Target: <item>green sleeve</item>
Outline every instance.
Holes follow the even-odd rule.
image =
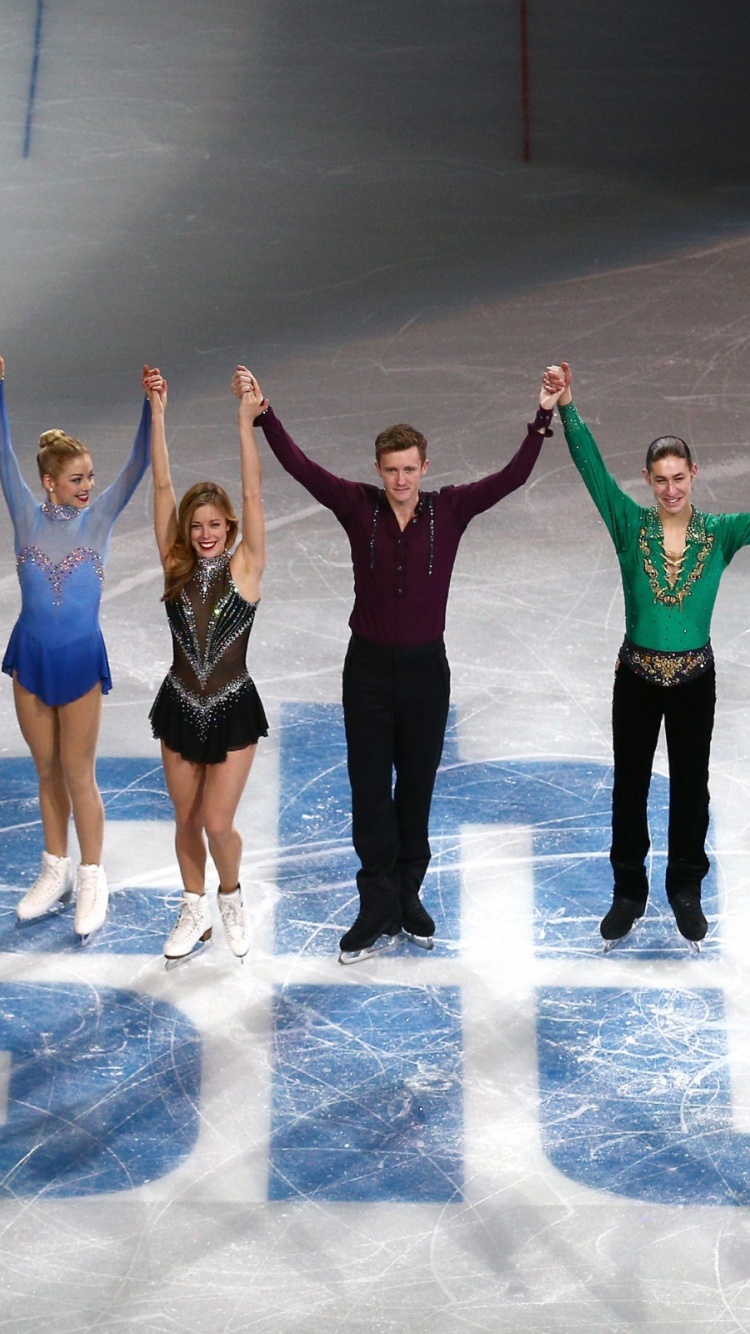
[[[750,513],[716,515],[716,521],[719,528],[719,538],[726,563],[730,562],[735,554],[744,546],[750,544]]]
[[[579,415],[576,406],[572,403],[558,408],[570,454],[610,534],[618,552],[625,550],[636,536],[641,523],[641,510],[635,501],[624,492],[606,468],[596,442],[588,427]]]

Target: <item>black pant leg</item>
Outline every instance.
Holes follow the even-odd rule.
[[[361,909],[380,918],[399,917],[398,872],[399,836],[392,792],[395,739],[394,669],[391,651],[353,637],[346,657],[343,676],[343,701],[348,768],[352,797],[352,836],[354,847],[361,864],[357,877]]]
[[[709,818],[709,760],[715,709],[715,670],[711,669],[694,680],[667,690],[667,705],[665,711],[665,726],[670,772],[669,837],[666,885],[668,898],[685,889],[698,890],[710,866],[705,847]]]
[[[645,903],[649,889],[645,861],[650,845],[648,826],[647,805],[654,756],[662,717],[664,688],[643,680],[621,663],[615,674],[612,719],[613,726],[614,780],[612,799],[612,839],[610,859],[613,870],[615,895]]]
[[[417,650],[401,650],[396,675],[397,707],[395,753],[395,803],[399,842],[398,869],[400,897],[402,904],[419,891],[430,860],[429,819],[435,780],[442,753],[450,699],[450,670],[442,643]]]

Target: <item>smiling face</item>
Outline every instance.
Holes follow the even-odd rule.
[[[655,461],[650,467],[643,470],[643,477],[651,486],[662,520],[666,518],[689,518],[692,507],[691,494],[693,480],[697,473],[697,465],[688,463],[687,459],[674,455],[668,454]]]
[[[90,455],[85,452],[64,463],[54,478],[48,474],[44,475],[43,482],[51,503],[83,510],[88,507],[95,482],[93,466]]]
[[[422,462],[417,445],[407,449],[383,452],[375,466],[382,480],[387,499],[393,508],[409,510],[416,507],[421,479],[427,469],[427,460]]]
[[[214,557],[223,553],[227,545],[228,529],[228,520],[214,504],[201,504],[194,510],[189,530],[190,540],[193,549],[200,558]]]

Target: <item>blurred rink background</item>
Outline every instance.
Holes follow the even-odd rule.
[[[145,481],[119,522],[113,541],[101,615],[116,687],[105,703],[99,773],[108,808],[107,865],[114,892],[108,926],[83,950],[74,945],[69,911],[25,931],[14,927],[14,901],[36,873],[41,845],[33,775],[14,717],[9,680],[0,691],[0,1229],[0,1328],[16,1331],[404,1332],[744,1331],[750,1327],[750,1165],[748,784],[750,556],[741,552],[725,576],[713,624],[720,694],[713,754],[709,941],[698,960],[677,937],[663,896],[666,766],[661,750],[652,792],[653,899],[634,940],[604,958],[597,923],[609,899],[609,699],[624,617],[614,551],[568,457],[559,422],[527,487],[470,525],[457,562],[447,624],[454,707],[436,797],[426,899],[438,922],[438,948],[428,956],[406,945],[349,971],[337,965],[335,942],[356,911],[339,694],[352,590],[345,535],[267,455],[264,483],[270,554],[249,660],[271,721],[239,812],[254,949],[241,967],[223,945],[168,975],[160,957],[179,892],[170,817],[147,711],[171,658]],[[168,431],[177,489],[208,475],[238,494],[235,402],[228,388],[235,363],[249,364],[293,437],[329,469],[369,479],[374,435],[391,421],[413,421],[430,440],[430,486],[471,480],[504,463],[522,440],[547,362],[571,361],[576,399],[618,479],[641,498],[644,447],[660,432],[684,434],[699,457],[697,503],[708,510],[750,510],[746,406],[750,200],[746,5],[520,1],[161,0],[103,7],[84,0],[4,0],[0,33],[0,337],[13,439],[31,485],[39,431],[57,424],[90,442],[102,485],[128,451],[140,412],[140,366],[158,364],[169,379]],[[0,617],[6,642],[19,604],[10,524],[3,513]]]

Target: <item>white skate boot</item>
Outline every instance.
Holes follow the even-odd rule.
[[[242,960],[249,950],[250,943],[241,888],[238,884],[237,889],[229,893],[218,892],[218,904],[227,942],[234,955]]]
[[[212,929],[209,906],[206,896],[184,891],[181,899],[177,921],[164,946],[165,965],[167,969],[173,968],[203,951],[211,942]]]
[[[84,940],[102,927],[106,918],[109,894],[107,880],[103,866],[94,864],[80,864],[76,871],[76,905],[74,923],[74,931]]]
[[[42,870],[36,882],[19,901],[16,906],[16,914],[19,922],[29,922],[44,915],[57,902],[70,900],[73,888],[73,875],[70,857],[57,857],[45,851],[42,854]]]

